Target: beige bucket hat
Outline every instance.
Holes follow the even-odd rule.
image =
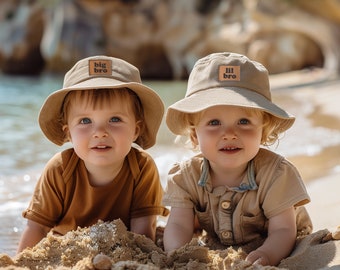
[[[185,135],[186,128],[183,115],[202,111],[210,107],[220,105],[227,105],[247,107],[263,110],[277,118],[280,132],[284,131],[291,127],[296,118],[273,103],[271,99],[268,71],[263,65],[257,62],[250,60],[246,56],[234,53],[224,52],[221,53],[214,53],[198,60],[195,64],[189,77],[186,94],[184,98],[169,106],[166,116],[166,123],[168,127],[174,134],[181,135]]]
[[[62,125],[59,120],[65,96],[71,91],[76,90],[99,89],[108,88],[112,89],[123,88],[128,88],[135,92],[139,97],[143,106],[145,122],[145,130],[140,136],[143,143],[143,149],[151,148],[156,143],[156,136],[164,114],[164,105],[158,94],[150,88],[142,84],[139,71],[136,67],[123,60],[117,58],[105,56],[93,56],[78,61],[66,74],[64,78],[63,88],[49,95],[42,106],[39,115],[39,125],[45,135],[49,140],[58,145],[63,145],[67,140],[62,129]]]

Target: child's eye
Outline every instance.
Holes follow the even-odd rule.
[[[208,125],[212,125],[212,126],[216,125],[220,125],[221,122],[219,120],[215,119],[210,121],[209,121]]]
[[[83,124],[90,124],[91,122],[92,121],[88,118],[84,118],[80,120],[80,123]]]
[[[250,123],[251,122],[247,119],[244,118],[239,120],[239,124],[244,125],[246,125]]]
[[[119,122],[122,120],[118,117],[112,117],[110,120],[110,122]]]

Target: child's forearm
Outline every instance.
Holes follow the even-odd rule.
[[[24,232],[19,243],[17,250],[17,254],[21,252],[26,248],[28,247],[32,247],[36,245],[43,237],[42,235],[35,235],[29,232]]]
[[[288,256],[291,252],[295,244],[296,236],[295,230],[287,229],[281,229],[271,233],[265,241],[262,246],[257,249],[253,251],[247,256],[247,260],[253,263],[258,263],[264,265],[271,265],[275,266],[284,258]]]
[[[47,227],[39,224],[29,220],[28,221],[27,225],[22,235],[17,249],[17,253],[19,253],[28,247],[33,247],[45,237],[50,229],[50,228]]]
[[[155,241],[156,227],[156,222],[157,216],[155,215],[151,215],[149,216],[145,216],[137,218],[132,218],[130,224],[130,229],[132,232],[144,235],[154,241]]]
[[[177,225],[175,224],[171,224],[173,225],[168,225],[165,227],[164,234],[164,240],[163,238],[164,244],[164,250],[167,252],[174,250],[190,242],[193,236],[193,232],[188,232],[184,230]]]

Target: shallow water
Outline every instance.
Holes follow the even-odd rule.
[[[37,121],[38,112],[43,101],[51,92],[60,88],[62,84],[62,77],[46,75],[38,77],[20,77],[0,76],[0,125],[1,129],[0,144],[0,217],[1,221],[0,238],[0,253],[15,254],[16,247],[26,221],[21,216],[21,212],[28,204],[36,182],[44,165],[53,154],[70,146],[66,145],[62,148],[55,146],[44,137],[39,128]],[[289,98],[289,94],[274,90],[273,97],[278,103],[292,113],[299,116],[294,126],[287,133],[275,150],[283,155],[290,156],[302,155],[309,156],[321,151],[324,147],[340,144],[340,131],[323,127],[314,127],[306,117],[313,109],[311,104],[298,101]],[[169,168],[174,162],[190,156],[192,152],[174,144],[173,141],[175,137],[169,132],[163,121],[158,135],[157,144],[149,151],[154,158],[159,168],[163,184],[165,183],[166,175]],[[150,81],[145,83],[157,91],[167,106],[184,96],[186,85],[185,81],[164,82]],[[323,138],[322,142],[317,138]]]

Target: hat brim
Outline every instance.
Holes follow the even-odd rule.
[[[45,135],[49,140],[58,145],[63,145],[65,142],[65,135],[62,129],[62,125],[60,121],[60,116],[64,99],[67,94],[71,91],[78,90],[101,89],[108,89],[129,88],[137,94],[142,104],[144,112],[145,124],[145,130],[140,136],[144,144],[142,148],[146,149],[152,147],[156,142],[156,136],[162,120],[164,112],[164,105],[160,97],[150,88],[140,83],[132,82],[124,82],[110,78],[104,77],[99,77],[93,78],[59,90],[49,95],[40,109],[39,118],[39,125]]]
[[[190,114],[199,112],[214,106],[225,105],[259,109],[268,113],[276,117],[279,122],[279,126],[281,133],[291,127],[295,121],[295,117],[270,101],[263,96],[253,91],[246,89],[229,87],[231,88],[216,88],[201,90],[175,103],[168,108],[166,116],[166,122],[168,127],[174,134],[181,135],[185,135],[186,129],[183,114]]]

